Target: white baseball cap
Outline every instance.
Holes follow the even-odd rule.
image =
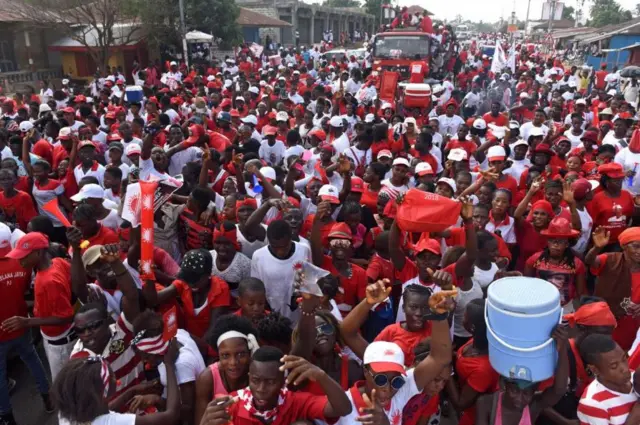
[[[366,124],[367,123],[370,123],[374,122],[375,119],[375,115],[371,113],[370,113],[366,115],[364,120]]]
[[[523,92],[519,95],[520,99],[524,99],[529,98],[529,97],[528,93],[524,92]]]
[[[377,159],[386,158],[392,158],[392,154],[390,150],[386,149],[382,149],[384,150],[380,150],[377,155]]]
[[[523,145],[529,147],[529,146],[528,142],[522,139],[520,139],[511,145],[511,149],[513,149],[518,146],[522,146]]]
[[[215,80],[215,76],[211,75],[210,75],[208,76],[207,77],[207,81],[210,82]]]
[[[69,79],[62,79],[62,81],[61,81],[63,85],[68,85],[69,83]]]
[[[170,64],[170,66],[177,66],[177,62],[175,61],[171,61]]]
[[[289,120],[289,116],[287,112],[283,111],[279,111],[276,115],[276,121],[282,121],[286,122]]]
[[[452,190],[455,194],[456,190],[456,185],[454,180],[450,178],[444,177],[440,177],[442,178],[438,179],[437,184],[441,184],[440,183],[448,185]]]
[[[12,235],[11,229],[5,224],[0,222],[0,258],[4,257],[11,251],[12,247],[11,241]]]
[[[487,128],[487,124],[485,120],[481,118],[477,118],[479,119],[474,120],[473,124],[473,128],[482,130]]]
[[[375,373],[398,372],[404,375],[406,372],[404,365],[404,354],[401,348],[396,343],[384,341],[374,341],[367,346],[363,358],[364,365],[368,365]]]
[[[495,124],[489,124],[489,127],[491,131],[491,134],[498,139],[502,139],[505,137],[507,129],[506,127],[494,125]]]
[[[51,112],[52,111],[51,107],[47,104],[45,103],[43,103],[39,105],[39,113],[47,112]]]
[[[319,189],[318,195],[322,201],[327,201],[331,203],[338,204],[340,203],[339,197],[339,193],[336,187],[332,185],[324,185]]]
[[[392,163],[392,166],[398,165],[402,165],[408,167],[410,167],[410,165],[409,161],[405,158],[400,157],[395,159],[394,159]]]
[[[504,160],[506,156],[506,152],[502,146],[493,146],[488,149],[487,157],[489,161],[499,161]]]
[[[77,194],[72,196],[71,199],[75,202],[79,202],[88,198],[93,198],[100,199],[104,198],[104,191],[102,187],[97,184],[85,184],[80,190]]]
[[[417,176],[428,175],[433,175],[434,173],[433,169],[432,168],[429,163],[425,162],[420,162],[422,163],[418,163],[415,167],[415,173]]]
[[[271,167],[266,166],[268,167],[264,167],[260,168],[260,172],[264,178],[268,179],[269,180],[274,180],[276,179],[276,175],[275,170]]]
[[[258,87],[254,86],[250,87],[248,91],[254,94],[259,94],[260,90]]]
[[[61,128],[58,134],[58,138],[61,139],[68,139],[70,138],[72,134],[72,130],[71,127],[65,127]]]
[[[338,116],[333,116],[330,120],[329,124],[333,127],[343,127],[343,119]]]
[[[254,115],[248,115],[240,120],[242,121],[240,122],[251,124],[255,126],[258,122],[257,117]]]
[[[618,93],[617,92],[615,89],[612,89],[607,92],[607,95],[614,96]]]
[[[134,143],[130,144],[125,148],[125,155],[128,156],[136,154],[141,154],[141,148],[138,144]]]
[[[582,99],[577,99],[575,103],[577,105],[586,105],[586,100],[581,98]]]
[[[517,122],[519,121],[511,120],[508,125],[510,129],[518,129],[520,128],[520,124]]]
[[[451,149],[447,157],[448,160],[457,161],[463,161],[468,159],[468,155],[466,151],[464,149],[458,148],[453,148],[455,149]]]
[[[33,124],[29,121],[22,121],[19,126],[19,129],[20,131],[25,133],[29,131],[34,128]]]

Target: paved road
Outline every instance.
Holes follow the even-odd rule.
[[[14,417],[19,425],[58,425],[57,415],[46,413],[34,380],[26,365],[16,356],[16,357],[8,362],[8,372],[9,376],[17,381],[17,385],[11,396],[11,402],[13,407]],[[42,346],[40,345],[37,350],[48,372],[48,367]]]

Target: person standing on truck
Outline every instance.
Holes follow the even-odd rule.
[[[424,32],[429,34],[433,34],[433,24],[431,19],[428,15],[428,11],[424,10],[422,19],[420,23],[420,29]]]
[[[425,78],[428,76],[429,70],[427,63],[423,60],[420,59],[420,55],[416,53],[415,59],[410,65],[409,70],[410,68],[410,83],[424,83]]]

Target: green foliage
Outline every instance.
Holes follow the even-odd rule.
[[[240,9],[233,0],[183,0],[186,31],[198,30],[213,35],[219,43],[221,48],[228,49],[242,41],[242,33],[236,21],[240,13]],[[140,4],[139,11],[141,19],[150,38],[159,45],[180,46],[180,19],[179,2],[175,0],[151,0],[151,5],[149,0],[133,0]]]
[[[574,20],[575,18],[574,19],[575,8],[571,6],[567,6],[565,5],[563,9],[562,15],[562,19]]]
[[[595,27],[602,27],[607,25],[618,24],[624,22],[633,18],[631,12],[622,8],[616,0],[595,0],[590,10],[591,18],[588,25]]]
[[[332,7],[361,7],[361,3],[357,0],[325,0],[323,4],[323,6]]]

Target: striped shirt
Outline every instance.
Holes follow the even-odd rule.
[[[577,414],[581,425],[622,425],[626,422],[627,417],[638,398],[633,389],[628,394],[618,393],[607,388],[596,379],[587,387],[579,403]]]
[[[131,344],[133,337],[133,326],[126,319],[122,313],[116,323],[110,326],[111,338],[102,353],[95,353],[88,349],[85,349],[81,340],[77,341],[70,358],[83,358],[97,356],[99,355],[106,359],[115,375],[117,382],[115,397],[119,395],[134,385],[138,384],[144,380],[144,370],[141,358],[135,353]]]

